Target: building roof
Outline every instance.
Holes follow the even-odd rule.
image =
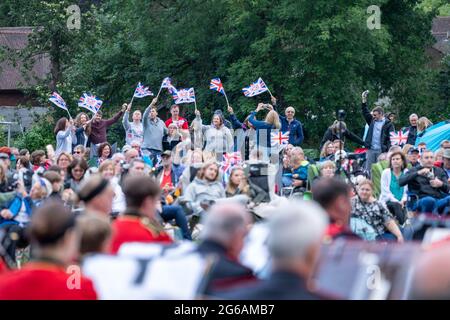
[[[18,90],[32,86],[36,84],[36,80],[33,78],[43,79],[50,71],[50,58],[45,54],[40,54],[35,57],[35,62],[31,72],[28,72],[29,80],[24,79],[20,71],[24,61],[17,61],[17,65],[13,66],[10,61],[7,60],[0,63],[0,90]],[[0,47],[1,47],[11,50],[22,50],[28,45],[28,37],[32,32],[33,27],[6,27],[4,28],[0,28]]]
[[[433,19],[432,30],[432,34],[437,42],[432,47],[444,54],[450,54],[450,16],[440,16]]]

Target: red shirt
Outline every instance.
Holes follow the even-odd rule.
[[[171,123],[175,123],[178,127],[179,128],[186,130],[190,129],[189,128],[188,126],[188,122],[185,118],[181,117],[178,117],[178,121],[173,121],[172,118],[170,118],[164,122],[167,128]]]
[[[163,170],[162,173],[162,178],[161,182],[160,187],[163,188],[167,185],[170,187],[173,187],[173,185],[171,177],[171,170],[170,170],[167,172]]]
[[[81,276],[77,284],[76,273],[66,273],[64,267],[47,262],[30,262],[24,266],[21,270],[16,270],[4,273],[0,276],[0,300],[96,300],[97,296],[92,281],[89,279]],[[70,288],[69,284],[75,285],[79,284],[79,287]]]
[[[140,217],[126,215],[124,216],[120,216],[113,222],[112,227],[112,233],[111,254],[117,254],[121,245],[128,242],[151,242],[168,243],[172,243],[173,241],[167,233],[163,231],[159,232],[150,228],[142,222],[142,218]]]

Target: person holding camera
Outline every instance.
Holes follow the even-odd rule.
[[[414,167],[407,173],[399,178],[399,185],[402,186],[408,185],[409,192],[417,196],[418,200],[413,203],[412,210],[417,210],[421,213],[442,213],[446,207],[450,207],[450,201],[449,186],[446,175],[442,168],[434,167],[434,156],[432,150],[424,150],[421,156],[420,166]]]
[[[277,112],[274,110],[272,105],[268,104],[259,103],[255,111],[251,112],[251,113],[248,119],[249,121],[255,128],[257,130],[256,141],[258,148],[263,148],[267,150],[263,156],[270,156],[271,142],[271,130],[281,130],[281,125],[280,118]],[[269,111],[267,114],[264,121],[256,120],[256,114],[260,111],[265,109]],[[266,135],[266,139],[264,139],[264,134]]]
[[[360,145],[365,145],[365,142],[355,134],[348,129],[346,123],[343,121],[335,120],[332,125],[328,127],[324,135],[320,144],[320,150],[322,150],[323,145],[328,141],[333,141],[337,139],[342,140],[345,144],[345,139],[347,138],[352,141]]]

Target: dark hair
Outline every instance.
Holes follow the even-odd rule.
[[[393,157],[397,155],[399,155],[401,158],[403,163],[402,164],[402,168],[400,169],[404,170],[407,166],[407,162],[406,157],[402,151],[396,151],[391,154],[389,158],[389,168],[392,168],[392,164],[391,162]]]
[[[54,129],[54,133],[55,135],[60,131],[65,131],[66,128],[66,124],[68,120],[66,117],[63,117],[58,120]]]
[[[312,187],[313,200],[314,200],[325,209],[329,208],[334,201],[340,196],[349,196],[349,186],[344,182],[336,178],[323,178],[313,184]]]
[[[62,177],[61,177],[60,173],[53,171],[46,171],[43,176],[46,179],[51,183],[60,182],[62,181]]]
[[[34,165],[39,165],[42,157],[45,156],[45,151],[41,150],[36,150],[32,152],[30,157],[31,159],[31,163]]]
[[[86,214],[81,216],[77,220],[77,226],[79,229],[81,234],[80,247],[79,251],[82,256],[89,253],[100,253],[102,247],[111,235],[112,232],[110,224],[107,218],[94,214]]]
[[[108,146],[110,150],[110,154],[108,158],[110,158],[112,155],[113,154],[112,147],[108,142],[104,142],[103,144],[102,142],[98,148],[98,152],[97,153],[98,157],[101,157],[104,149],[107,145]]]
[[[50,166],[47,170],[47,171],[51,171],[56,172],[60,174],[60,173],[62,170],[62,168],[57,165],[54,165]]]
[[[39,245],[40,246],[51,246],[57,244],[60,239],[64,237],[67,232],[75,227],[75,218],[71,211],[61,203],[57,201],[48,201],[41,206],[40,206],[32,216],[27,230],[31,242]]]
[[[133,158],[131,162],[130,160],[129,166],[130,168],[134,168],[134,164],[137,163],[141,163],[145,165],[145,161],[143,159],[139,158],[134,158],[134,160]]]
[[[67,169],[68,174],[70,178],[74,179],[74,177],[72,175],[72,171],[75,167],[80,166],[84,171],[83,177],[88,167],[88,163],[83,159],[79,158],[75,158],[70,164]]]
[[[128,208],[133,208],[135,209],[139,208],[147,197],[158,198],[160,194],[160,190],[159,186],[151,177],[147,176],[129,176],[125,178],[123,186],[123,190]]]
[[[19,151],[19,155],[21,156],[25,156],[28,152],[29,154],[29,150],[27,149],[22,149]]]
[[[373,111],[371,112],[378,112],[383,115],[384,113],[384,109],[382,107],[378,106],[377,106],[371,110]]]
[[[17,158],[17,163],[21,162],[20,163],[21,165],[26,168],[29,168],[30,164],[30,162],[27,158],[26,156],[22,155]]]

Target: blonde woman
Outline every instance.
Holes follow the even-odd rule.
[[[114,161],[110,160],[106,160],[101,163],[99,168],[99,172],[102,176],[104,178],[109,181],[114,191],[114,197],[112,203],[112,212],[111,214],[114,219],[119,213],[124,211],[126,207],[125,198],[123,191],[118,182],[118,180],[115,174],[115,170],[116,166]]]
[[[225,190],[226,196],[227,198],[243,194],[248,195],[249,193],[249,186],[246,180],[243,167],[238,166],[236,166],[232,168],[227,186]]]
[[[257,132],[256,141],[258,148],[263,148],[267,149],[264,156],[270,156],[271,138],[271,130],[281,130],[281,124],[280,119],[278,113],[274,110],[272,105],[268,104],[259,103],[255,111],[251,112],[248,121],[253,125]],[[256,120],[256,114],[263,109],[269,110],[264,121]],[[264,134],[267,137],[264,140]]]
[[[332,141],[328,141],[326,142],[325,142],[322,148],[320,155],[320,161],[333,160],[336,149],[334,144]]]
[[[417,123],[417,136],[418,138],[422,137],[425,133],[427,128],[433,125],[433,124],[428,118],[424,117],[420,117]]]

